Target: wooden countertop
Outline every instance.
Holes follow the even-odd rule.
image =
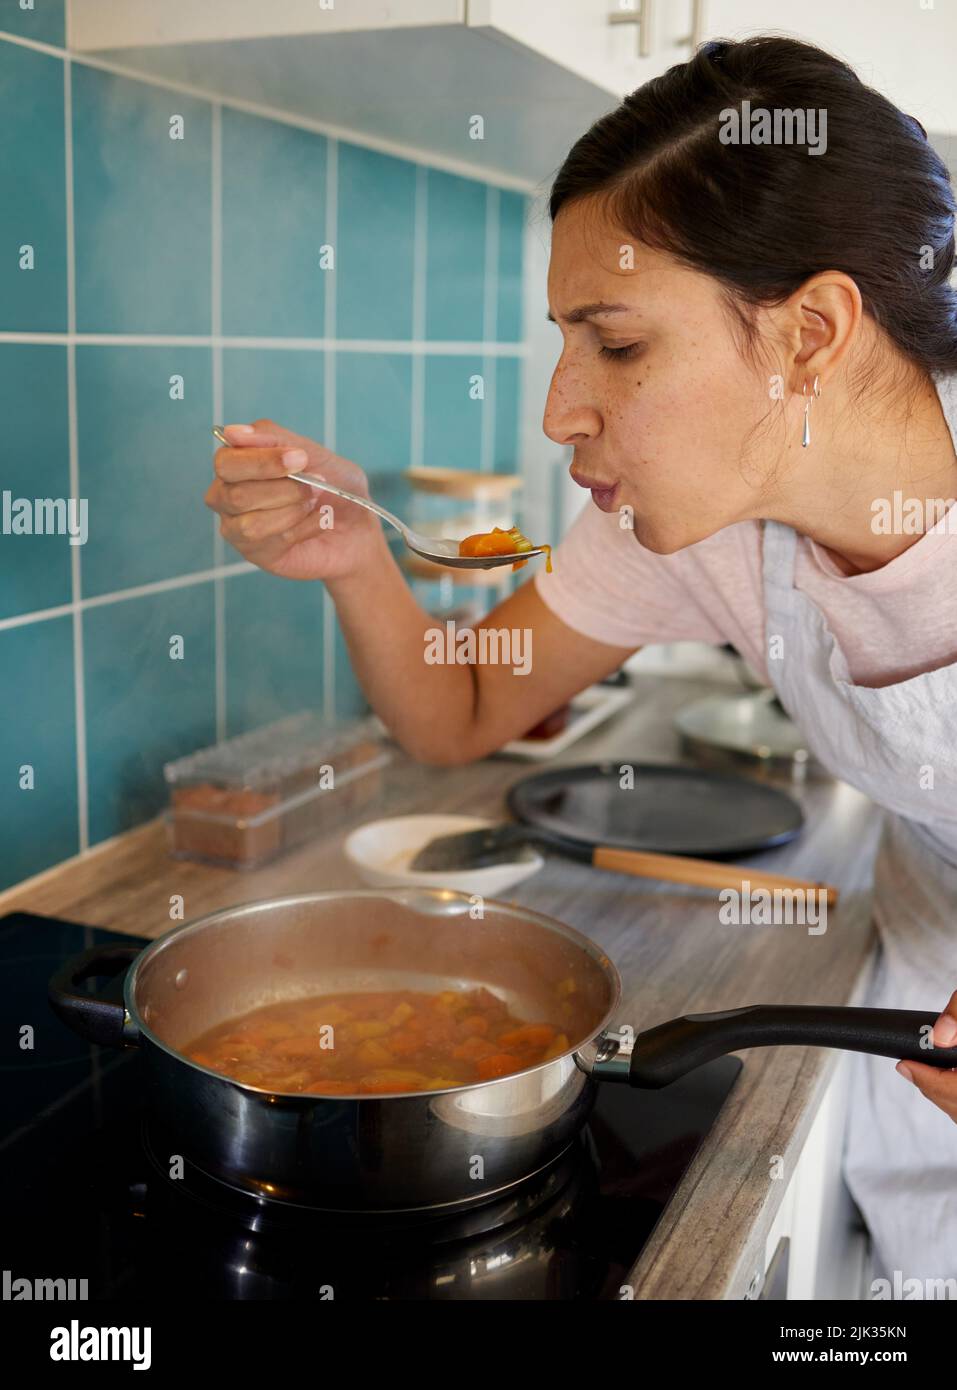
[[[878,808],[848,785],[810,776],[802,788],[782,783],[803,804],[808,822],[797,842],[746,860],[784,874],[832,883],[842,891],[840,905],[829,914],[826,934],[813,936],[803,926],[723,926],[718,921],[713,892],[628,878],[549,855],[546,869],[509,892],[509,899],[564,920],[601,943],[621,972],[624,988],[620,1020],[642,1029],[673,1016],[759,1003],[854,1003],[872,947],[870,887],[881,817]],[[336,834],[308,845],[261,869],[243,873],[168,858],[163,825],[155,820],[0,895],[0,913],[24,910],[153,938],[170,927],[170,895],[183,895],[186,920],[238,903],[302,891],[362,886],[341,852],[342,839],[355,824],[384,815],[438,810],[500,816],[506,787],[536,769],[531,764],[497,756],[463,768],[425,768],[397,754],[380,803],[343,824]],[[791,1173],[838,1056],[821,1048],[752,1049],[731,1096],[631,1273],[636,1299],[742,1298],[754,1271],[763,1267],[764,1242],[787,1183],[769,1180],[770,1155],[780,1155]],[[569,749],[561,761],[674,761],[680,756],[671,718],[678,707],[716,689],[713,681],[634,675],[635,703]]]

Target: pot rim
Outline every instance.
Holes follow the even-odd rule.
[[[581,932],[558,919],[518,905],[485,898],[484,905],[525,921],[532,921],[564,937],[584,951],[604,973],[612,990],[608,1009],[592,1033],[553,1058],[499,1078],[424,1091],[346,1095],[279,1091],[245,1083],[194,1061],[158,1037],[139,1013],[134,996],[141,968],[181,936],[196,933],[226,917],[251,915],[269,909],[330,900],[388,898],[440,915],[452,915],[441,908],[458,905],[464,909],[471,905],[473,895],[450,889],[417,886],[400,888],[332,889],[257,900],[223,908],[163,932],[142,950],[126,973],[123,990],[125,1010],[142,1036],[176,1061],[245,1092],[313,1103],[411,1101],[458,1092],[475,1091],[513,1081],[572,1057],[606,1030],[621,999],[621,977],[615,965],[598,944]]]

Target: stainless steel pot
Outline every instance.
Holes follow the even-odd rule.
[[[868,1009],[760,1006],[676,1019],[641,1033],[609,1028],[621,998],[618,971],[596,943],[556,920],[505,903],[485,902],[480,915],[472,898],[447,890],[408,889],[305,894],[229,908],[170,931],[146,947],[96,947],[64,965],[49,985],[51,1005],[69,1027],[101,1045],[140,1047],[146,1067],[150,1118],[173,1147],[206,1173],[259,1196],[341,1211],[472,1206],[540,1171],[566,1149],[589,1116],[599,1080],[612,1080],[643,1087],[665,1086],[696,1066],[739,1048],[774,1044],[825,1045],[957,1067],[957,1049],[930,1051],[921,1043],[937,1014]],[[513,1076],[438,1092],[350,1097],[273,1093],[237,1081],[190,1061],[181,1050],[211,1027],[268,1003],[323,994],[374,989],[441,990],[481,985],[493,990],[519,1018],[556,1020],[556,1000],[566,1001],[562,1026],[571,1043],[566,1054]],[[123,1005],[80,989],[84,980],[125,971]]]

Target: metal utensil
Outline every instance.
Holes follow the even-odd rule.
[[[555,919],[509,904],[487,901],[478,919],[470,896],[441,889],[313,893],[228,908],[169,931],[146,947],[106,944],[63,964],[48,988],[53,1009],[75,1032],[102,1045],[140,1047],[148,1128],[169,1142],[156,1152],[180,1154],[204,1173],[258,1198],[349,1211],[470,1208],[540,1172],[569,1146],[589,1116],[600,1081],[656,1089],[728,1051],[777,1045],[834,1047],[953,1068],[957,1050],[927,1047],[938,1012],[842,1007],[755,1005],[675,1018],[649,1028],[619,1012],[622,981],[598,943]],[[492,990],[520,1018],[554,1020],[567,1038],[567,1050],[550,1060],[494,1080],[394,1095],[334,1095],[269,1091],[193,1062],[186,1051],[200,1032],[266,1003],[361,989],[457,990],[482,985]],[[86,981],[127,970],[121,1004],[87,991]]]
[[[811,755],[801,732],[793,723],[772,689],[763,689],[707,696],[681,709],[673,720],[681,738],[682,749],[706,767],[729,768],[747,767],[751,771],[770,776],[786,774],[803,781],[811,761]]]
[[[477,869],[518,860],[537,839],[534,829],[518,824],[507,823],[492,827],[484,826],[475,830],[454,832],[432,839],[419,850],[408,866],[412,872],[450,872],[467,869]]]
[[[399,532],[407,548],[427,560],[447,567],[463,569],[490,569],[523,561],[545,553],[545,547],[535,547],[527,551],[480,557],[459,555],[460,542],[453,539],[425,537],[413,531],[391,512],[367,498],[348,491],[319,478],[301,473],[290,473],[289,478],[318,490],[328,492],[372,512]],[[212,434],[227,447],[233,447],[226,437],[222,426],[213,426]]]
[[[829,906],[837,905],[837,889],[825,884],[792,878],[745,866],[725,864],[683,856],[597,846],[591,852],[590,862],[596,868],[685,885],[725,889],[746,878],[754,890],[794,889],[825,892]],[[532,845],[554,849],[551,838],[523,824],[506,823],[498,826],[444,835],[433,840],[419,851],[409,867],[415,872],[447,872],[484,867],[517,859],[524,846]]]

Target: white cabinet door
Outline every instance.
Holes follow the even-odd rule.
[[[841,1175],[851,1055],[840,1054],[765,1244],[765,1271],[769,1269],[782,1238],[788,1240],[787,1300],[856,1300],[862,1297],[862,1283],[868,1243],[866,1233],[860,1229],[853,1202]],[[756,1283],[753,1296],[758,1297],[762,1291]]]
[[[945,0],[912,0],[899,4],[875,4],[870,0],[805,0],[799,5],[776,0],[707,0],[706,29],[708,36],[735,38],[768,31],[790,34],[824,48],[847,61],[864,82],[875,87],[923,124],[928,132],[957,131],[957,82],[954,77],[954,56],[957,51],[957,7]]]
[[[79,51],[322,35],[459,25],[516,43],[616,95],[622,95],[676,61],[688,57],[694,0],[645,0],[647,31],[638,24],[642,0],[350,0],[347,4],[321,0],[206,0],[122,0],[72,0],[70,43]],[[639,31],[647,33],[651,56],[639,57]],[[611,24],[612,14],[626,22]]]
[[[675,63],[690,57],[693,0],[643,0],[648,8],[649,56],[639,56],[639,15],[642,0],[546,0],[468,0],[468,24],[473,27],[489,27],[620,97]],[[610,23],[612,14],[627,18],[627,23]]]
[[[351,0],[329,4],[321,0],[275,0],[267,5],[259,0],[131,0],[71,0],[69,46],[82,50],[91,50],[211,41],[220,42],[301,35],[332,34],[445,24],[464,24],[467,0]]]

